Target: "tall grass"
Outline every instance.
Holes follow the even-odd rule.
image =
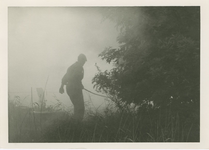
[[[137,108],[124,107],[124,109],[119,109],[114,106],[116,105],[108,105],[102,113],[99,109],[93,108],[91,102],[91,97],[89,97],[89,103],[85,105],[87,108],[85,118],[82,122],[75,122],[69,113],[64,111],[59,111],[53,107],[50,108],[53,113],[47,114],[42,114],[42,122],[36,122],[37,129],[34,128],[35,125],[31,113],[26,111],[23,113],[23,108],[17,107],[13,103],[9,103],[9,106],[14,108],[9,109],[10,132],[9,136],[10,138],[10,142],[199,142],[199,117],[194,111],[186,114],[178,111],[175,111],[169,106],[163,109],[151,108],[147,106],[141,106]],[[42,123],[42,128],[38,125]],[[19,114],[25,114],[20,116]]]
[[[21,100],[20,96],[16,96],[12,99],[10,98],[8,102],[8,111],[9,137],[9,142],[34,142],[39,140],[41,136],[43,131],[42,127],[46,127],[50,124],[50,120],[52,120],[56,118],[63,117],[63,114],[65,114],[65,112],[62,107],[59,100],[57,98],[57,103],[53,106],[44,107],[40,106],[43,105],[36,102],[33,102],[33,97],[32,88],[31,90],[31,107],[25,106],[21,102],[26,98],[22,99]]]

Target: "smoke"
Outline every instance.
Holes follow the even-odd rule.
[[[93,65],[97,63],[101,69],[108,69],[112,67],[101,60],[97,55],[101,52],[108,46],[118,47],[116,39],[118,32],[115,28],[115,24],[107,20],[103,22],[101,13],[99,13],[98,8],[91,8],[79,7],[81,8],[71,7],[42,8],[36,7],[9,7],[8,26],[8,42],[9,48],[8,52],[9,88],[9,92],[30,92],[31,87],[36,88],[43,88],[49,75],[49,78],[46,90],[57,95],[61,99],[70,100],[66,95],[60,95],[58,92],[62,77],[65,73],[68,67],[77,60],[77,56],[82,52],[86,55],[88,60],[84,67],[85,71],[85,75],[83,81],[85,88],[93,90],[91,80],[97,71],[96,67]]]

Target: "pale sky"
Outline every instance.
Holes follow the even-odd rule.
[[[93,8],[53,7],[44,7],[40,8],[36,7],[10,7],[8,11],[8,55],[9,87],[9,93],[18,95],[22,95],[22,99],[29,94],[32,86],[34,95],[36,95],[36,88],[44,88],[48,77],[49,76],[48,82],[45,90],[49,93],[53,92],[60,100],[69,102],[69,99],[66,93],[62,95],[58,93],[62,77],[65,73],[68,67],[77,60],[77,56],[81,53],[84,53],[87,57],[88,61],[84,66],[85,73],[83,81],[84,87],[92,91],[93,91],[92,79],[97,71],[95,66],[95,62],[103,70],[111,68],[112,66],[101,60],[98,56],[105,48],[110,46],[115,47],[119,46],[116,41],[118,33],[113,22],[107,20],[102,22],[102,15],[98,12],[97,8],[91,9]],[[98,104],[103,101],[98,96],[92,96],[93,101]],[[88,100],[86,92],[84,92],[85,100]],[[30,96],[24,100],[29,102]],[[51,99],[50,95],[47,99]]]

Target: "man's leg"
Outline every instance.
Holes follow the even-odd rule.
[[[67,88],[67,92],[74,106],[74,118],[79,121],[81,121],[83,118],[85,109],[84,105],[84,101],[82,91],[82,89],[77,90],[73,89],[71,89]]]
[[[78,92],[77,103],[75,104],[77,104],[76,108],[76,112],[78,119],[79,120],[81,120],[79,121],[83,120],[85,108],[84,103],[83,95],[82,90],[79,90]]]

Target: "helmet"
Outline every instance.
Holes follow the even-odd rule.
[[[85,55],[84,54],[80,54],[78,57],[78,61],[87,61],[87,59]]]

